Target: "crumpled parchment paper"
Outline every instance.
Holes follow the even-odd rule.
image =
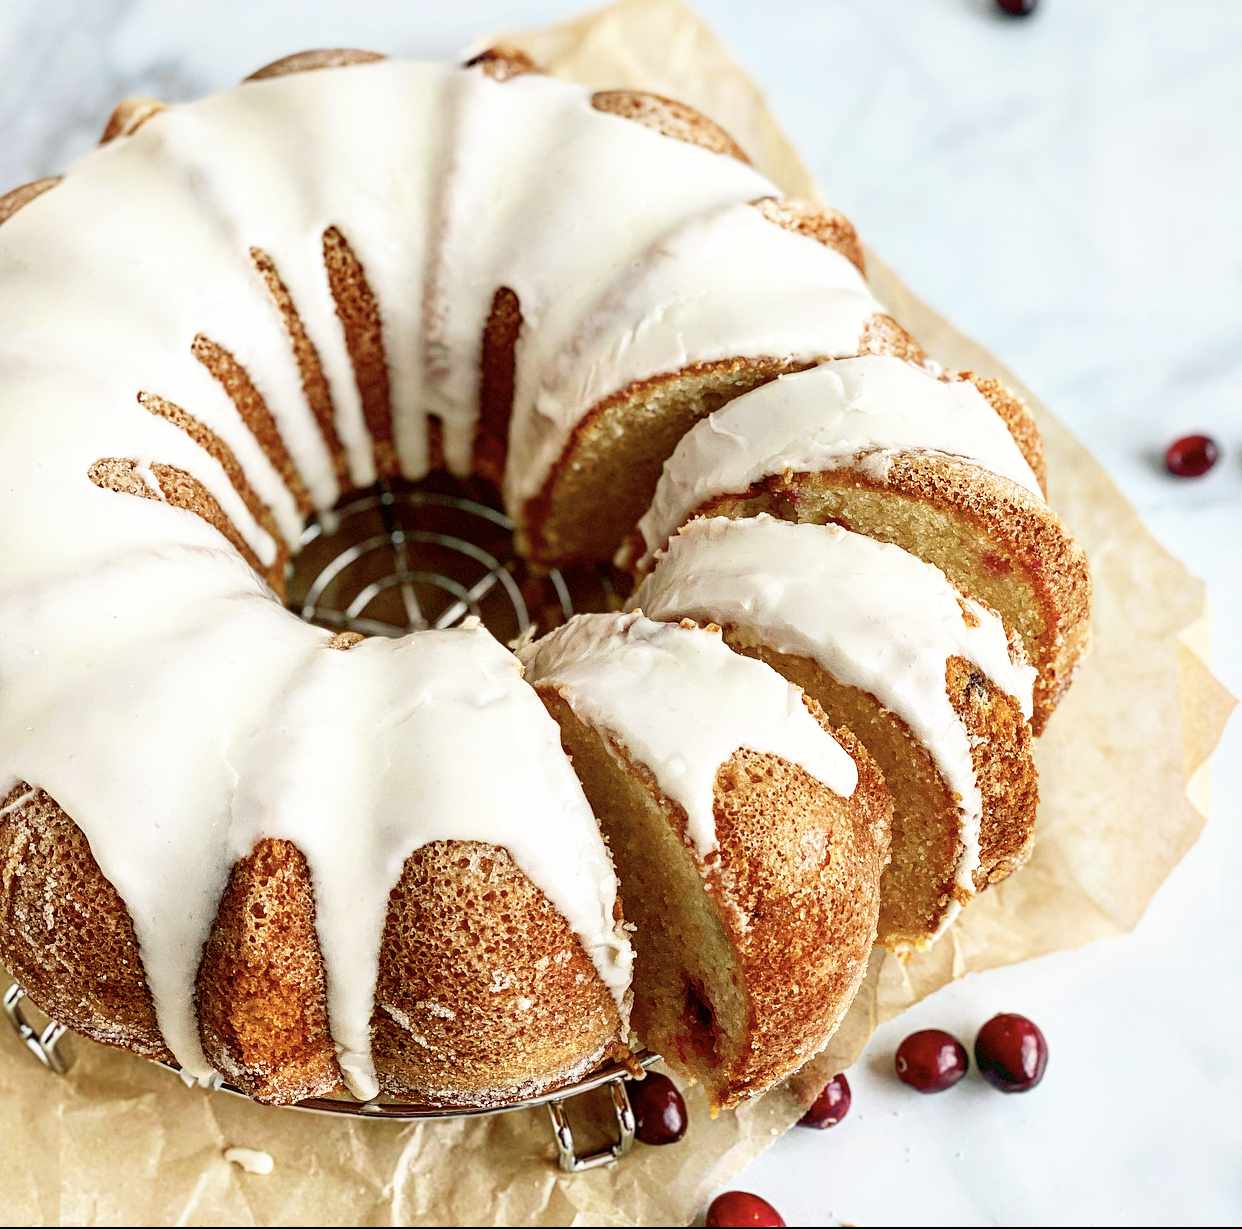
[[[817,1086],[858,1056],[875,1026],[954,978],[1131,930],[1153,894],[1196,838],[1205,820],[1207,798],[1206,762],[1234,702],[1207,668],[1204,587],[1158,545],[1099,465],[1012,372],[921,302],[870,252],[868,270],[878,296],[942,364],[999,377],[1026,397],[1038,417],[1047,445],[1052,501],[1089,552],[1096,586],[1095,650],[1038,747],[1042,801],[1037,854],[1022,872],[983,895],[933,951],[906,964],[877,952],[858,1000],[827,1051],[805,1074],[738,1113],[710,1120],[700,1095],[690,1093],[691,1130],[681,1146],[635,1150],[616,1167],[576,1176],[559,1174],[545,1110],[538,1109],[480,1119],[415,1125],[344,1121],[266,1108],[192,1088],[138,1059],[79,1040],[70,1041],[76,1061],[65,1079],[48,1075],[7,1032],[0,1040],[0,1100],[6,1194],[0,1220],[13,1224],[684,1224],[744,1165],[792,1125]],[[761,169],[787,192],[814,196],[816,188],[753,85],[696,15],[677,0],[626,0],[607,10],[540,31],[503,35],[551,71],[598,87],[633,86],[670,94],[696,105],[731,131]],[[266,1150],[276,1162],[269,1176],[247,1175],[221,1156],[231,1144]],[[597,1102],[570,1111],[577,1121],[603,1121]]]

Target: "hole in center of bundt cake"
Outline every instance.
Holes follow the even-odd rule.
[[[414,484],[396,480],[351,494],[334,509],[311,520],[303,534],[287,583],[287,606],[306,620],[334,630],[395,637],[411,631],[456,626],[473,614],[505,644],[532,627],[540,635],[576,612],[619,609],[621,577],[610,568],[589,566],[547,570],[531,565],[517,553],[511,525],[489,484],[437,474]]]

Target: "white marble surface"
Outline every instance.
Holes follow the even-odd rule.
[[[1239,137],[1242,6],[1230,0],[1047,0],[1031,22],[996,19],[989,0],[791,0],[765,5],[700,0],[702,8],[760,82],[831,197],[916,290],[1007,359],[1101,457],[1160,538],[1208,581],[1215,613],[1214,668],[1242,694],[1242,312],[1242,141]],[[850,1119],[829,1133],[794,1131],[738,1180],[777,1202],[790,1223],[1238,1223],[1242,1218],[1242,1063],[1237,1042],[1242,973],[1234,947],[1242,916],[1234,875],[1242,868],[1242,721],[1233,720],[1215,768],[1216,813],[1204,836],[1159,895],[1135,936],[958,983],[879,1035],[851,1077],[856,1098]],[[5,0],[0,15],[0,185],[52,172],[92,143],[116,99],[135,92],[180,99],[231,83],[258,64],[301,46],[356,45],[431,57],[451,55],[481,31],[571,14],[576,0],[442,4],[320,0],[179,4],[142,0]],[[969,1037],[996,1010],[1028,1011],[1051,1037],[1052,1061],[1044,1087],[1027,1097],[1001,1097],[973,1079],[938,1099],[909,1096],[889,1075],[892,1049],[908,1027],[939,1024]],[[1215,473],[1195,484],[1164,476],[1157,457],[1169,438],[1193,428],[1215,433],[1227,451]],[[1015,272],[1002,281],[988,273],[998,263]]]

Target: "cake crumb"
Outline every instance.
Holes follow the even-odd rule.
[[[274,1168],[274,1161],[271,1155],[265,1151],[242,1147],[233,1146],[224,1150],[223,1155],[225,1160],[232,1164],[236,1165],[247,1173],[265,1176],[271,1174]]]

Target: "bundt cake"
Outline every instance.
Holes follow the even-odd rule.
[[[1002,617],[1038,667],[1037,721],[1061,693],[1085,641],[1086,569],[1043,503],[1038,436],[1021,406],[991,382],[935,379],[918,345],[869,293],[854,228],[832,210],[784,199],[714,122],[657,94],[589,90],[543,77],[523,55],[497,48],[460,67],[393,62],[368,51],[301,52],[260,70],[237,89],[185,106],[130,99],[75,168],[0,196],[0,730],[0,957],[39,1006],[75,1030],[279,1104],[339,1091],[481,1107],[559,1086],[638,1042],[659,1046],[725,1105],[761,1091],[816,1051],[850,1002],[876,931],[894,947],[917,946],[941,931],[960,901],[1019,862],[1028,846],[1036,790],[1028,752],[1031,677]],[[576,619],[514,656],[477,623],[385,641],[311,627],[279,605],[306,524],[375,483],[418,483],[434,471],[493,486],[533,564],[606,563],[625,542],[647,613]],[[816,433],[848,416],[853,380],[874,386],[873,430]],[[757,458],[737,465],[713,451],[713,434]]]
[[[933,940],[974,892],[1012,872],[1029,853],[1035,819],[1036,785],[1028,725],[1035,672],[993,611],[959,594],[939,570],[899,548],[830,525],[792,524],[762,514],[752,519],[694,519],[670,541],[667,551],[631,601],[657,619],[712,618],[723,627],[726,643],[775,667],[819,703],[833,725],[847,727],[865,745],[883,773],[893,800],[892,860],[882,882],[880,941],[897,950],[923,947]]]
[[[731,651],[713,626],[658,623],[636,613],[580,615],[519,653],[530,680],[561,727],[562,740],[610,844],[626,892],[627,916],[635,925],[635,1030],[650,1045],[704,1083],[715,1104],[729,1105],[791,1073],[821,1049],[854,996],[875,937],[880,873],[888,859],[890,803],[875,764],[848,731],[830,731],[820,707],[765,665]]]

